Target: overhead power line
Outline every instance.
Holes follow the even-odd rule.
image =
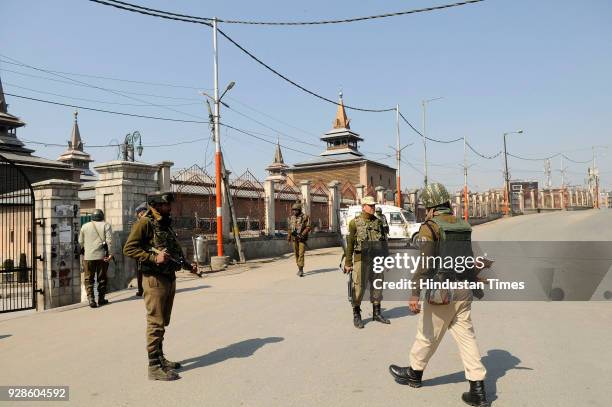
[[[562,155],[561,153],[556,153],[547,157],[537,158],[524,157],[516,155],[511,153],[507,153],[507,155],[521,160],[530,161],[544,161]]]
[[[500,151],[493,155],[488,156],[483,154],[479,152],[470,145],[466,140],[466,144],[470,150],[480,157],[486,159],[493,159],[501,155],[502,153],[502,151]]]
[[[485,0],[466,0],[466,1],[443,5],[424,8],[400,11],[381,14],[349,18],[328,20],[306,21],[263,21],[243,20],[217,19],[218,22],[229,24],[260,25],[277,26],[323,25],[332,24],[350,23],[369,20],[386,18],[452,8],[481,2]],[[117,0],[89,0],[94,2],[119,8],[124,8],[119,5],[121,5],[140,10],[149,12],[165,14],[177,18],[182,18],[204,22],[210,22],[214,18],[180,14],[141,6],[130,3]]]
[[[450,140],[441,140],[432,138],[424,135],[411,124],[404,116],[400,111],[399,114],[400,116],[407,125],[415,132],[422,137],[430,141],[434,142],[447,144],[457,142],[463,140],[463,138],[459,138]]]
[[[81,109],[86,110],[118,115],[150,119],[157,120],[188,123],[209,124],[208,121],[191,120],[170,118],[164,117],[145,115],[114,111],[83,106],[79,105],[63,103],[36,98],[23,96],[9,93],[4,93],[7,95],[19,98],[50,104]]]
[[[193,140],[181,141],[173,143],[152,145],[143,145],[144,148],[154,148],[169,147],[200,142],[206,140],[206,138],[198,138]],[[66,144],[61,144],[30,140],[26,139],[21,139],[26,143],[33,144],[56,147],[66,147]],[[83,143],[83,146],[87,148],[102,148],[117,147],[123,145],[122,143],[117,143],[102,145],[88,145],[87,143]]]

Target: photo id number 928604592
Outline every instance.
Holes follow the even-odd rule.
[[[46,400],[61,401],[69,401],[69,386],[41,386],[19,385],[15,386],[0,386],[0,401],[42,401]]]

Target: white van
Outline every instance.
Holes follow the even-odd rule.
[[[409,239],[413,242],[416,237],[420,228],[421,224],[415,221],[415,215],[411,212],[392,205],[375,205],[382,208],[382,213],[386,218],[389,225],[389,239]],[[361,213],[362,209],[361,205],[353,205],[346,208],[340,209],[340,221],[341,233],[344,238],[348,234],[348,226],[349,222]]]

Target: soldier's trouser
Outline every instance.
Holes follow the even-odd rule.
[[[352,275],[353,283],[353,306],[360,306],[362,300],[365,292],[366,284],[370,293],[370,301],[374,304],[379,304],[382,300],[382,289],[378,289],[374,288],[374,280],[378,279],[382,280],[376,284],[378,287],[382,287],[383,273],[374,273],[372,270],[362,266],[362,261],[355,261],[353,265]]]
[[[144,274],[143,278],[144,300],[147,313],[147,326],[146,333],[147,353],[151,354],[157,351],[163,340],[165,331],[165,327],[169,325],[176,288],[176,281],[163,276],[148,275]]]
[[[107,274],[109,263],[102,260],[83,260],[84,276],[84,281],[87,297],[94,298],[94,282],[97,278],[98,286],[98,296],[106,294]]]
[[[293,241],[293,247],[296,263],[298,267],[304,267],[304,259],[305,247],[305,243],[300,241]]]
[[[418,326],[416,338],[410,353],[410,365],[415,370],[424,370],[437,348],[447,330],[451,332],[457,344],[464,367],[466,378],[471,381],[477,381],[484,380],[487,371],[481,361],[471,318],[472,293],[468,290],[455,290],[454,296],[458,300],[446,305],[431,305],[424,301]]]

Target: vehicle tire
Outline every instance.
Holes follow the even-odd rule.
[[[412,247],[415,248],[417,248],[417,241],[419,234],[417,233],[415,233],[412,237],[410,242]]]

